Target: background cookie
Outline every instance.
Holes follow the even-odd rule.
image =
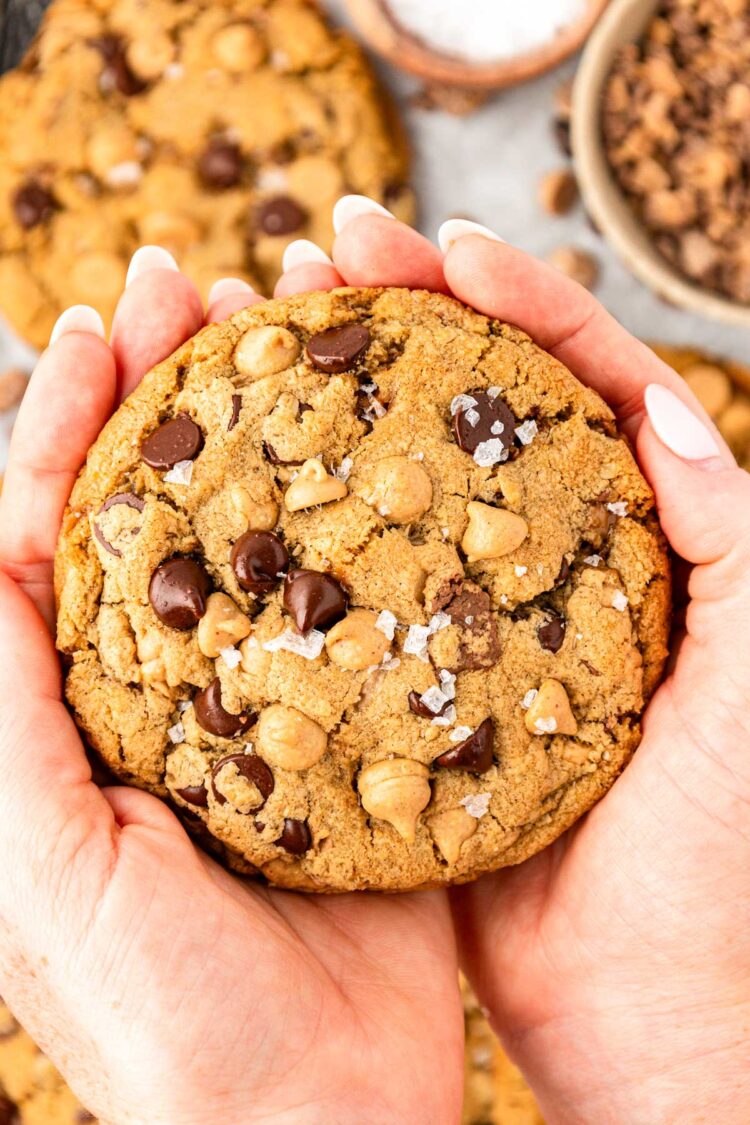
[[[42,347],[59,312],[71,303],[93,303],[108,321],[124,284],[128,260],[138,245],[156,243],[172,251],[204,295],[220,276],[241,276],[261,292],[270,292],[280,272],[283,250],[291,239],[306,237],[330,248],[332,203],[345,192],[363,193],[381,201],[407,222],[413,215],[412,195],[405,186],[407,159],[403,133],[354,41],[329,27],[309,0],[78,0],[54,0],[25,64],[0,80],[0,307],[23,337]]]
[[[152,372],[104,430],[74,491],[61,538],[57,570],[60,648],[70,660],[66,693],[88,738],[120,777],[171,798],[188,821],[198,819],[235,856],[280,884],[322,890],[398,888],[469,879],[488,869],[520,861],[550,842],[608,788],[640,740],[639,716],[659,677],[667,650],[669,569],[649,490],[606,405],[518,330],[489,320],[447,298],[420,292],[345,289],[262,304],[205,330]]]

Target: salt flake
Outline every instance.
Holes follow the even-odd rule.
[[[481,417],[478,411],[473,407],[465,412],[465,419],[472,427],[476,427],[479,423]]]
[[[220,654],[226,666],[231,670],[237,667],[241,662],[242,657],[239,649],[233,646],[229,646],[220,650]]]
[[[529,419],[520,426],[515,429],[515,433],[520,442],[524,445],[530,445],[538,433],[538,427],[535,419]]]
[[[449,733],[449,740],[452,742],[460,742],[469,738],[473,733],[473,729],[466,726],[459,726]]]
[[[385,635],[388,640],[393,640],[397,623],[397,618],[392,612],[385,610],[379,614],[375,624],[375,628]]]
[[[190,700],[182,700],[178,701],[176,706],[179,713],[183,713],[191,707],[192,703]]]
[[[628,513],[628,502],[623,500],[624,501],[611,502],[606,505],[608,511],[619,517],[625,517]]]
[[[533,702],[537,694],[537,689],[530,689],[525,695],[523,699],[521,704],[524,709],[528,709]]]
[[[504,424],[500,421],[496,421],[491,424],[490,431],[493,435],[498,436],[504,432],[505,428]]]
[[[479,819],[487,813],[491,799],[491,793],[487,792],[472,794],[462,798],[459,802],[473,818]]]
[[[437,686],[434,685],[429,688],[420,696],[420,700],[434,715],[438,714],[449,700],[449,697],[444,694]]]
[[[514,569],[516,577],[522,577],[527,574],[528,569],[526,566],[516,565]]]
[[[138,161],[125,161],[110,168],[105,175],[105,179],[108,185],[112,187],[123,187],[134,186],[138,184],[142,178],[143,174],[143,167]]]
[[[627,607],[629,603],[628,597],[620,591],[614,591],[612,598],[612,607],[619,611],[623,612]]]
[[[598,567],[603,560],[597,553],[592,555],[584,558],[584,563],[585,563],[594,567]]]
[[[488,397],[493,400],[499,396],[502,392],[502,388],[495,386],[491,386],[487,392]]]
[[[469,394],[459,394],[454,397],[450,405],[450,412],[453,417],[460,411],[467,411],[477,407],[477,400]]]
[[[551,716],[546,719],[541,717],[537,719],[534,724],[535,730],[540,733],[552,733],[556,731],[557,727],[557,720]]]
[[[481,467],[490,467],[500,462],[507,460],[508,456],[508,450],[504,448],[503,444],[500,438],[491,438],[484,442],[480,442],[477,446],[473,456],[476,463]]]
[[[164,482],[178,485],[189,486],[191,482],[193,472],[194,464],[193,460],[183,460],[176,463],[172,469],[165,474],[163,478]]]
[[[300,634],[287,629],[282,634],[262,644],[263,649],[270,652],[287,651],[311,660],[319,657],[325,642],[325,634],[320,631],[314,629],[304,634]]]
[[[456,720],[457,716],[456,707],[451,703],[441,715],[437,716],[431,720],[431,725],[442,727],[446,727],[452,725]]]
[[[184,742],[186,737],[183,722],[179,721],[168,729],[167,733],[171,742],[176,745]]]
[[[447,698],[451,700],[455,698],[455,690],[456,678],[455,674],[450,673],[446,668],[439,671],[439,677],[442,687],[441,689]]]

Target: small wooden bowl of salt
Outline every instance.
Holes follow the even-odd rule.
[[[346,0],[354,24],[368,45],[391,63],[432,83],[489,90],[515,85],[554,68],[583,44],[609,0]]]

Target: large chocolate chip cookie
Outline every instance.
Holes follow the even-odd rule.
[[[526,858],[550,842],[606,791],[639,743],[641,714],[660,677],[666,653],[670,573],[649,490],[605,403],[517,329],[486,319],[448,298],[421,292],[344,289],[261,304],[202,332],[152,372],[104,429],[75,488],[62,533],[57,564],[60,650],[68,656],[67,696],[87,737],[119,777],[170,799],[186,820],[220,842],[233,864],[255,868],[277,884],[317,890],[398,889],[460,881]]]

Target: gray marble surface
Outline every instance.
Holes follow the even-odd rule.
[[[384,79],[402,103],[415,154],[415,180],[421,203],[420,227],[432,238],[443,218],[461,214],[493,227],[505,240],[543,257],[559,244],[574,244],[593,251],[602,266],[597,295],[629,329],[645,338],[700,346],[750,363],[750,336],[745,329],[731,328],[665,305],[627,272],[600,237],[591,230],[580,208],[565,218],[551,218],[542,212],[537,201],[537,185],[543,172],[562,163],[550,130],[554,89],[574,68],[572,63],[533,83],[502,93],[470,116],[453,117],[441,112],[420,110],[410,106],[410,97],[418,84],[387,66],[379,67]],[[0,324],[0,365],[31,362],[32,355]],[[12,418],[5,418],[0,425],[0,464],[4,463]],[[343,0],[328,0],[333,17],[345,22]]]

